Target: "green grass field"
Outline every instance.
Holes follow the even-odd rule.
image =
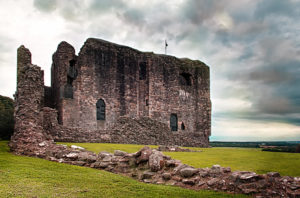
[[[165,152],[165,154],[171,156],[172,158],[181,160],[184,163],[198,168],[202,167],[210,167],[215,164],[218,164],[224,167],[231,167],[233,171],[240,170],[253,171],[257,173],[261,174],[269,172],[279,172],[282,176],[286,175],[291,176],[300,176],[300,153],[290,153],[268,152],[264,152],[260,149],[250,148],[223,148],[218,147],[214,148],[191,148],[191,149],[204,151],[202,152]],[[135,152],[144,146],[142,145],[135,145],[113,144],[82,143],[62,143],[65,144],[70,145],[74,144],[85,148],[88,150],[93,151],[97,153],[104,150],[110,152],[114,152],[114,150],[122,150],[128,152]],[[157,146],[152,146],[150,147],[154,148]]]
[[[17,156],[10,153],[6,141],[0,141],[0,197],[68,197],[127,197],[147,197],[151,198],[160,197],[201,197],[205,198],[222,197],[247,197],[242,195],[233,195],[222,193],[218,193],[210,191],[194,191],[172,186],[145,184],[129,178],[107,172],[89,168],[58,163],[36,158],[21,156]],[[104,148],[108,151],[112,151],[118,148],[131,152],[138,150],[141,146],[133,145],[124,145],[90,144],[89,151],[92,148]]]

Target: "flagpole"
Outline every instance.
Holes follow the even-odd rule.
[[[165,56],[167,53],[167,49],[168,43],[167,45],[167,40],[165,40]]]

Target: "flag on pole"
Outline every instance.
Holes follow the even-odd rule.
[[[165,54],[167,54],[167,49],[168,45],[167,40],[165,40]]]

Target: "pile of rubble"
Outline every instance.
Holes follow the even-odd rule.
[[[232,172],[230,168],[225,168],[218,165],[215,165],[210,168],[195,168],[185,164],[182,164],[179,160],[175,160],[159,151],[146,147],[135,153],[127,153],[123,151],[117,150],[113,154],[106,152],[101,152],[97,154],[83,149],[71,148],[61,145],[57,145],[48,149],[44,156],[48,160],[75,165],[84,166],[108,171],[119,174],[125,175],[146,183],[173,185],[197,190],[202,189],[207,189],[217,191],[224,191],[230,193],[239,193],[251,195],[258,197],[300,197],[300,177],[291,177],[287,176],[281,177],[279,173],[273,172],[261,175],[253,172],[243,171]],[[45,144],[40,144],[40,148],[48,146]]]
[[[112,128],[115,132],[114,139],[119,139],[118,141],[122,142],[126,141],[126,143],[131,144],[144,144],[148,145],[150,143],[156,145],[163,144],[164,140],[166,142],[164,144],[170,144],[174,141],[174,137],[170,136],[170,132],[166,124],[144,117],[134,119],[124,116],[119,118]]]

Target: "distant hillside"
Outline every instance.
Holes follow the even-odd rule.
[[[210,146],[215,147],[240,147],[257,148],[262,148],[270,146],[281,146],[296,147],[299,143],[300,145],[300,141],[269,141],[251,142],[226,142],[216,141],[212,141],[211,143],[210,141]]]
[[[0,95],[0,140],[3,139],[8,140],[6,139],[10,139],[11,135],[13,134],[14,128],[14,123],[13,114],[14,110],[13,105],[13,101],[11,98],[3,96]]]

